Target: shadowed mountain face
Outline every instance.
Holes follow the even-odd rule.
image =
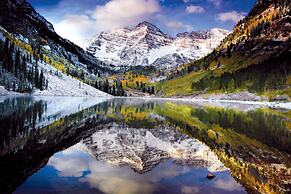
[[[77,98],[70,101],[66,98],[53,99],[47,98],[8,98],[0,101],[0,131],[1,135],[0,142],[0,193],[10,193],[16,190],[16,193],[32,193],[37,192],[36,187],[44,190],[37,190],[43,193],[54,191],[70,191],[74,186],[74,193],[84,189],[89,192],[102,193],[112,193],[112,187],[104,183],[110,180],[118,187],[125,183],[129,185],[129,193],[154,193],[158,192],[177,193],[183,193],[182,190],[190,190],[197,187],[202,192],[230,193],[235,191],[242,194],[245,190],[252,192],[287,192],[290,187],[290,132],[288,128],[290,120],[290,112],[269,110],[252,107],[239,107],[233,108],[214,107],[201,105],[159,101],[147,101],[130,99],[126,100],[121,99],[106,101],[93,101],[89,99]],[[206,176],[209,171],[218,176],[213,182],[206,181]],[[222,182],[230,181],[226,190],[222,190]],[[66,101],[66,106],[58,106],[58,103]],[[181,183],[175,186],[176,190],[172,188],[174,183]],[[174,173],[168,169],[176,169]],[[65,181],[71,182],[68,186]]]
[[[48,48],[51,53],[51,58],[55,55],[68,61],[76,67],[80,68],[87,67],[83,70],[92,69],[97,69],[105,73],[110,71],[107,68],[103,66],[104,64],[93,56],[87,53],[81,48],[68,40],[64,39],[57,34],[54,30],[53,26],[46,19],[36,12],[34,8],[25,0],[1,0],[0,15],[0,25],[6,30],[20,39],[20,40],[30,44],[33,48],[42,47]]]

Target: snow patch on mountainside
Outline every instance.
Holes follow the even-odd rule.
[[[102,97],[109,97],[110,95],[81,82],[80,81],[58,71],[57,75],[54,73],[58,70],[53,67],[43,63],[41,63],[39,67],[44,71],[45,76],[48,81],[48,89],[43,91],[37,90],[33,93],[34,95],[43,96],[83,96]]]

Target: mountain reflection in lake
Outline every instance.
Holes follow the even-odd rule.
[[[4,98],[0,100],[0,193],[115,193],[120,194],[145,193],[290,193],[291,177],[291,142],[290,133],[291,119],[289,111],[279,111],[251,106],[241,106],[225,104],[212,106],[201,104],[132,99],[118,99],[54,98]],[[213,173],[216,177],[210,181],[206,177],[209,172]]]

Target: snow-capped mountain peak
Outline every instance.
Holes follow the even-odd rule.
[[[155,25],[150,23],[146,21],[144,21],[140,23],[134,28],[144,28],[148,30],[149,31],[160,31],[162,33],[160,29],[156,26]]]
[[[219,44],[229,32],[226,30],[215,28],[209,31],[188,32],[177,34],[177,36],[173,37],[163,32],[156,26],[148,22],[145,21],[132,28],[119,28],[108,33],[103,32],[93,38],[86,47],[86,50],[92,54],[97,58],[108,64],[116,66],[149,66],[151,65],[161,69],[173,68],[174,67],[181,64],[190,62],[192,60],[200,58],[211,52],[214,48],[218,46]]]

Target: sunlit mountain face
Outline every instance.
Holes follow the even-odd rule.
[[[218,193],[277,192],[288,190],[288,181],[290,177],[290,134],[288,128],[288,112],[282,111],[267,110],[258,106],[219,104],[171,102],[153,100],[123,99],[104,101],[81,98],[60,98],[4,98],[0,105],[2,112],[0,121],[1,125],[1,155],[0,164],[2,173],[0,177],[1,185],[7,185],[1,188],[2,193],[12,192],[19,193],[73,192],[118,193],[158,193],[163,192],[172,193],[213,192]],[[66,106],[54,106],[66,99]],[[210,180],[206,177],[210,173],[214,174],[216,178]]]
[[[127,28],[120,28],[107,33],[103,32],[96,36],[91,40],[86,43],[86,50],[100,60],[110,65],[114,66],[115,69],[129,69],[132,67],[153,67],[161,71],[168,71],[172,70],[180,65],[188,63],[194,60],[199,59],[213,51],[230,32],[227,30],[215,28],[203,31],[196,31],[181,33],[178,34],[173,37],[163,32],[156,26],[148,22],[144,21],[131,29]]]

